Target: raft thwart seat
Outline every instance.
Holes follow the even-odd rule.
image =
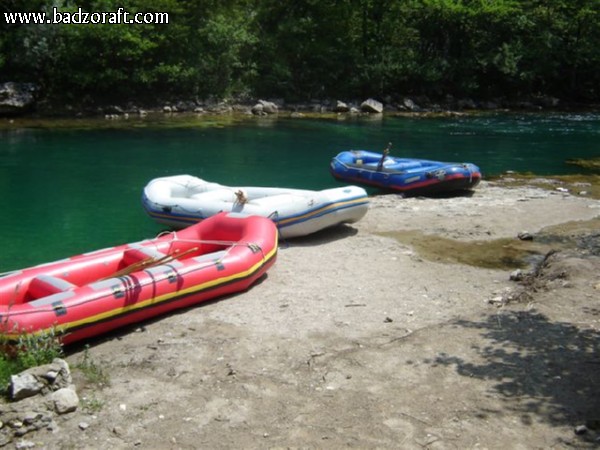
[[[41,274],[32,279],[29,288],[29,294],[34,298],[39,298],[70,290],[76,287],[75,285],[61,278],[44,274]]]

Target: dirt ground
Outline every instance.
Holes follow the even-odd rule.
[[[33,448],[145,449],[292,448],[500,449],[598,448],[600,437],[600,202],[585,196],[528,186],[510,188],[486,181],[469,196],[439,199],[405,198],[393,194],[373,197],[368,215],[358,223],[329,229],[310,237],[281,242],[277,261],[262,281],[246,292],[167,316],[67,351],[66,359],[74,368],[85,356],[108,376],[106,387],[87,381],[73,369],[82,406],[75,412],[58,418],[56,429],[30,433],[22,438]],[[518,239],[519,233],[529,233],[531,240]]]

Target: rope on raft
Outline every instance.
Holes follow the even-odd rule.
[[[182,239],[177,235],[177,231],[163,231],[157,235],[157,238],[170,235],[173,237],[172,242],[179,242],[197,244],[208,244],[219,245],[227,247],[224,254],[217,260],[220,261],[235,247],[242,246],[248,247],[253,253],[261,252],[263,260],[265,259],[264,251],[260,245],[254,242],[234,241],[217,240],[195,239]]]

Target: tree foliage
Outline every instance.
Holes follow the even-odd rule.
[[[169,24],[23,24],[0,21],[0,81],[32,81],[41,84],[46,95],[55,101],[94,103],[179,97],[200,99],[239,96],[273,96],[294,100],[321,98],[423,94],[435,97],[448,95],[484,98],[527,95],[547,95],[587,102],[600,100],[600,11],[595,0],[181,0],[6,0],[0,7],[0,14],[31,11],[67,11],[108,12],[123,8],[129,12],[169,12]]]

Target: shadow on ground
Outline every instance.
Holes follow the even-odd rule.
[[[479,321],[458,320],[453,326],[481,330],[482,336],[489,344],[472,348],[485,362],[478,364],[445,354],[440,354],[432,364],[454,366],[459,375],[494,381],[494,389],[507,401],[507,407],[520,415],[523,422],[528,423],[533,415],[553,425],[583,426],[600,433],[600,390],[600,332],[590,329],[581,329],[569,323],[553,322],[540,313],[525,311],[506,311]],[[597,308],[590,308],[591,312],[597,313]],[[588,439],[597,439],[589,433]]]
[[[356,235],[358,231],[357,229],[348,224],[340,224],[335,226],[329,227],[314,233],[304,236],[286,239],[287,238],[279,238],[280,249],[285,249],[289,247],[308,247],[317,246],[343,239]]]

